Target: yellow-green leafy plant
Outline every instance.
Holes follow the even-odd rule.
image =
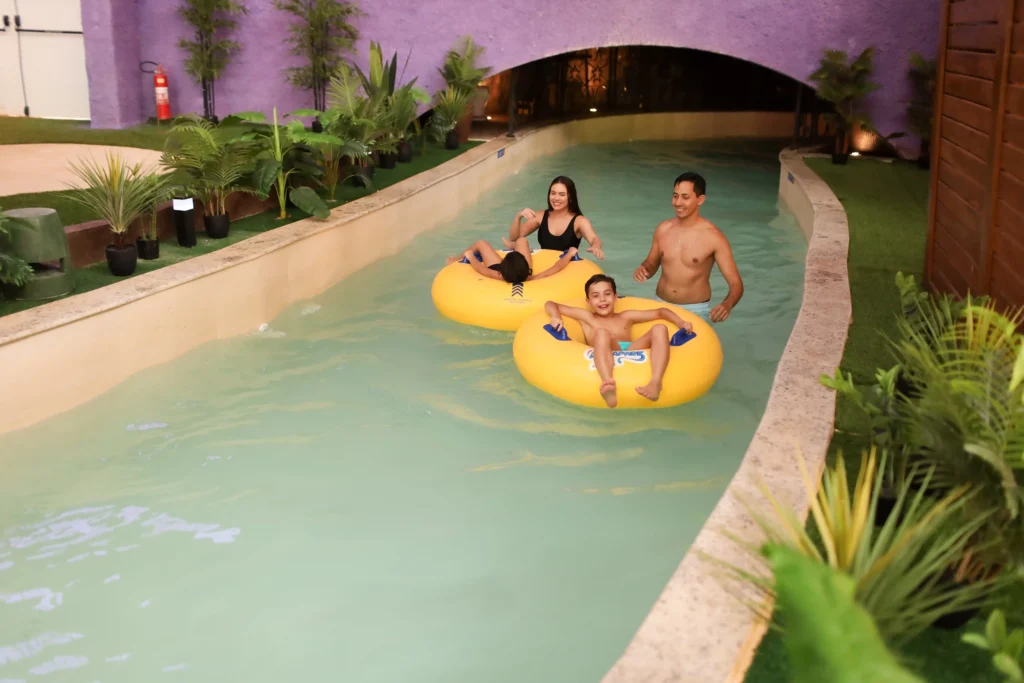
[[[739,538],[730,531],[722,531],[766,568],[759,551],[764,542],[786,546],[853,579],[855,600],[872,616],[885,642],[896,646],[913,638],[944,615],[986,605],[1005,581],[999,577],[986,577],[966,586],[948,581],[948,570],[956,563],[986,518],[965,519],[961,512],[972,496],[965,485],[938,499],[926,496],[923,489],[912,489],[909,480],[915,478],[927,485],[932,473],[924,467],[919,477],[909,477],[897,493],[893,511],[884,524],[876,527],[875,518],[885,456],[873,448],[861,456],[860,471],[852,490],[841,452],[833,466],[826,469],[817,492],[802,457],[797,458],[810,504],[813,531],[807,530],[794,511],[778,501],[765,485],[760,488],[774,514],[771,519],[744,501],[750,515],[766,538],[762,541]],[[752,585],[761,599],[749,604],[767,622],[775,591],[764,570],[759,574],[722,561],[728,575]]]
[[[74,191],[63,194],[66,198],[85,207],[107,223],[114,239],[114,246],[122,250],[126,245],[126,235],[133,222],[141,216],[151,204],[155,189],[149,178],[150,172],[139,163],[129,165],[119,153],[108,152],[103,163],[87,156],[69,164],[72,171],[86,185],[83,189],[71,184],[65,184]]]

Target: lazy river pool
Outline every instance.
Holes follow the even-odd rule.
[[[205,345],[173,362],[141,372],[90,403],[0,439],[0,680],[111,682],[150,680],[226,681],[598,681],[621,654],[736,471],[764,409],[773,376],[801,303],[806,245],[793,219],[777,209],[778,148],[761,143],[709,141],[583,146],[535,161],[447,225],[421,236],[400,253],[357,272],[321,296],[291,306],[261,331]],[[654,281],[639,286],[630,276],[648,251],[653,227],[671,213],[672,179],[692,168],[709,180],[704,213],[730,237],[747,292],[728,322],[716,327],[726,358],[717,384],[699,401],[666,410],[598,411],[566,404],[525,384],[511,359],[511,334],[463,326],[437,315],[430,298],[431,279],[446,259],[483,235],[497,243],[518,209],[543,208],[550,179],[562,173],[576,180],[582,209],[605,241],[604,271],[617,277],[622,294],[653,296]],[[725,296],[725,283],[715,270],[713,303]]]

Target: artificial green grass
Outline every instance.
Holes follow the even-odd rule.
[[[160,258],[154,261],[139,260],[137,269],[132,277],[220,249],[263,232],[309,217],[309,215],[294,207],[288,207],[289,219],[277,220],[278,211],[276,207],[255,216],[232,221],[229,236],[224,239],[215,240],[205,237],[205,232],[197,231],[197,246],[190,249],[177,246],[175,239],[163,240],[160,246]],[[456,150],[447,150],[443,146],[428,144],[422,154],[414,156],[412,162],[399,164],[393,169],[376,169],[372,188],[355,187],[350,181],[339,185],[336,191],[336,202],[329,205],[332,209],[380,190],[441,164],[478,145],[481,141],[469,141]],[[6,209],[30,206],[56,208],[66,226],[93,218],[57,193],[40,193],[29,195],[16,195],[0,198],[0,206]],[[126,279],[111,275],[105,261],[72,271],[77,285],[73,294],[83,293]],[[0,317],[48,303],[44,301],[14,301],[0,298]],[[318,193],[326,199],[326,191],[322,190]]]
[[[162,150],[167,133],[171,128],[170,122],[161,125],[145,124],[123,129],[90,129],[89,122],[16,117],[0,117],[0,144],[39,144],[43,143],[86,144],[132,147],[156,150]]]
[[[64,225],[69,226],[91,221],[97,218],[95,213],[65,196],[60,192],[45,192],[41,193],[32,193],[4,196],[0,196],[0,210],[9,210],[32,207],[43,207],[56,209]],[[69,195],[76,191],[68,191]]]
[[[833,165],[829,158],[807,158],[807,165],[829,185],[847,212],[850,236],[848,263],[853,319],[840,368],[853,375],[856,384],[872,382],[876,369],[891,367],[894,363],[886,341],[895,337],[900,306],[895,273],[913,274],[920,284],[923,271],[927,233],[927,212],[929,173],[908,162],[851,158],[846,166]],[[928,629],[897,654],[929,683],[987,683],[1001,680],[986,653],[959,641],[963,631],[983,629],[983,614],[960,630]],[[859,466],[859,454],[870,445],[866,422],[858,410],[839,397],[836,416],[836,431],[829,448],[829,460],[833,462],[837,451],[841,450],[852,475]],[[779,683],[789,680],[785,647],[781,634],[773,628],[765,635],[745,679],[750,683]]]

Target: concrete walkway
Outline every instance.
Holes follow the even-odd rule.
[[[81,187],[80,181],[69,168],[69,162],[77,162],[80,157],[91,157],[102,163],[107,152],[118,154],[129,163],[141,162],[145,166],[156,166],[159,162],[160,152],[138,148],[80,144],[23,144],[19,145],[0,145],[0,196],[66,190],[65,182]]]

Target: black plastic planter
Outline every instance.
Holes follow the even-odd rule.
[[[228,237],[230,226],[230,218],[229,214],[222,214],[220,215],[204,215],[204,223],[207,234],[210,238],[221,239]]]
[[[150,240],[139,237],[136,241],[136,246],[139,258],[145,260],[154,260],[159,258],[160,252],[160,243],[159,239]]]
[[[108,245],[105,250],[108,268],[113,275],[120,277],[130,276],[136,271],[138,254],[135,244],[130,244],[119,248],[113,245]]]
[[[413,158],[413,146],[407,141],[403,140],[398,147],[398,162],[403,163],[411,162]]]

